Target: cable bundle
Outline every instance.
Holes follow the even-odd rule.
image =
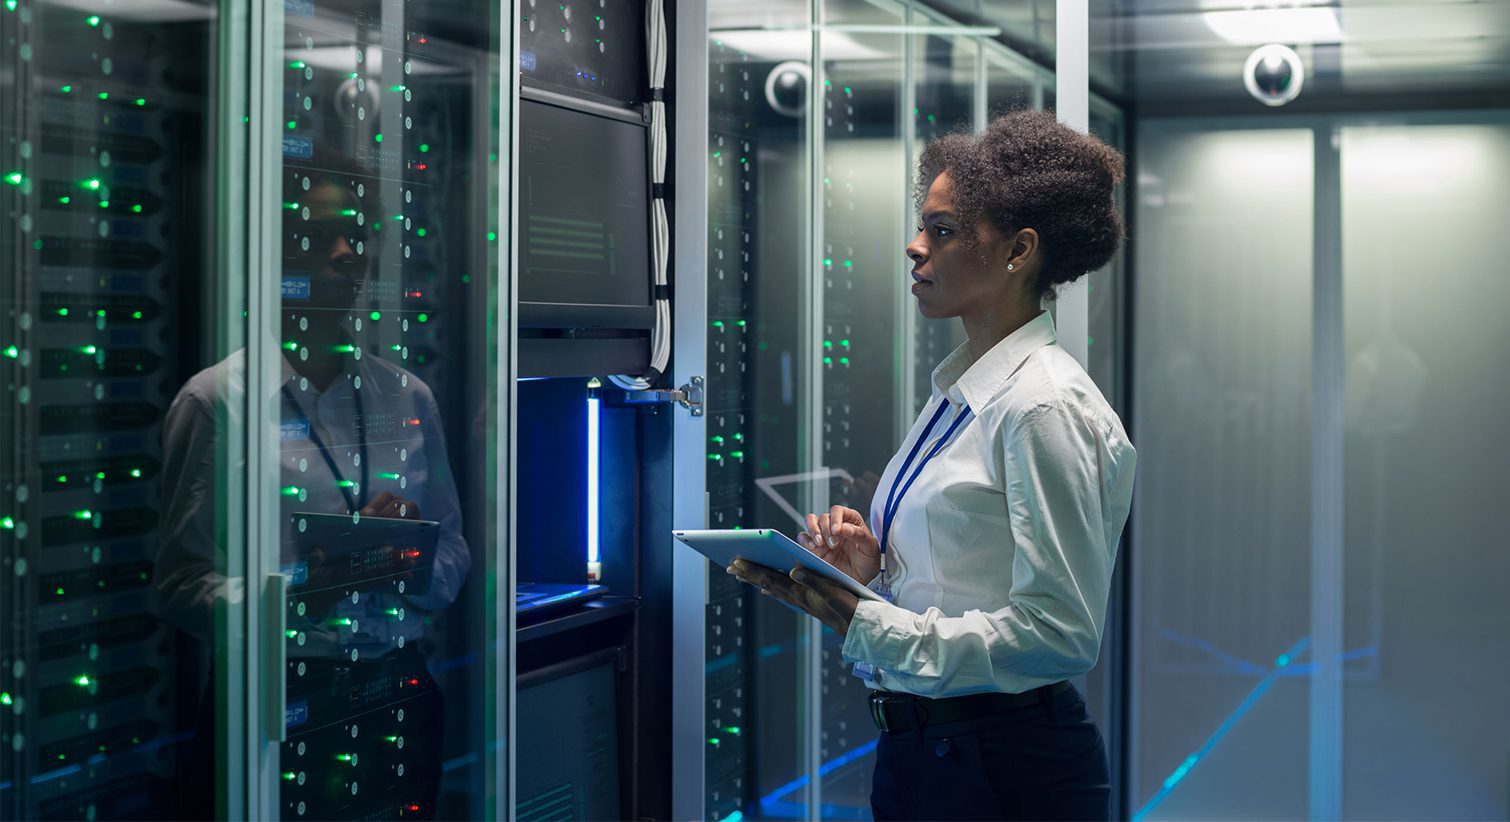
[[[653,288],[656,315],[652,336],[651,364],[648,373],[639,377],[620,375],[611,376],[610,380],[616,385],[627,390],[648,390],[667,368],[671,352],[671,313],[668,284],[668,274],[670,250],[670,226],[664,199],[664,187],[668,141],[663,96],[668,49],[664,12],[664,0],[649,0],[647,7],[647,34],[649,55],[651,178],[653,196],[651,203],[651,237]]]

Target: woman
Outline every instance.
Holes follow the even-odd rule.
[[[880,731],[871,802],[876,819],[1103,819],[1109,816],[1109,779],[1104,744],[1069,679],[1092,668],[1098,654],[1117,542],[1129,512],[1136,455],[1117,416],[1080,365],[1056,344],[1053,317],[1040,307],[1060,287],[1107,263],[1124,235],[1112,194],[1122,175],[1122,156],[1098,140],[1066,128],[1044,113],[1022,111],[1002,116],[981,136],[950,135],[927,146],[920,160],[920,230],[905,251],[913,262],[912,292],[924,317],[960,317],[969,339],[935,369],[933,394],[883,476],[869,518],[841,505],[807,519],[802,545],[887,598],[887,602],[863,601],[822,577],[795,568],[789,576],[737,559],[728,572],[807,611],[844,636],[843,655],[872,688],[870,712]]]

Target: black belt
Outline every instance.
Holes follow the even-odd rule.
[[[869,696],[870,715],[877,728],[883,731],[901,731],[926,726],[988,716],[1049,701],[1072,687],[1067,680],[1022,693],[985,693],[938,699],[929,698],[903,693],[872,691]]]

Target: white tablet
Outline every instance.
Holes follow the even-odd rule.
[[[673,531],[674,537],[718,564],[720,568],[727,568],[736,557],[783,572],[789,572],[794,566],[802,566],[837,582],[862,599],[885,601],[882,597],[779,532],[768,529],[746,530],[703,530]]]

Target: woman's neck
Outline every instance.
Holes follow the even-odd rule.
[[[1004,339],[1039,315],[1042,310],[1036,300],[1004,302],[998,307],[989,306],[978,312],[960,316],[967,336],[967,343],[973,362],[978,360]]]

